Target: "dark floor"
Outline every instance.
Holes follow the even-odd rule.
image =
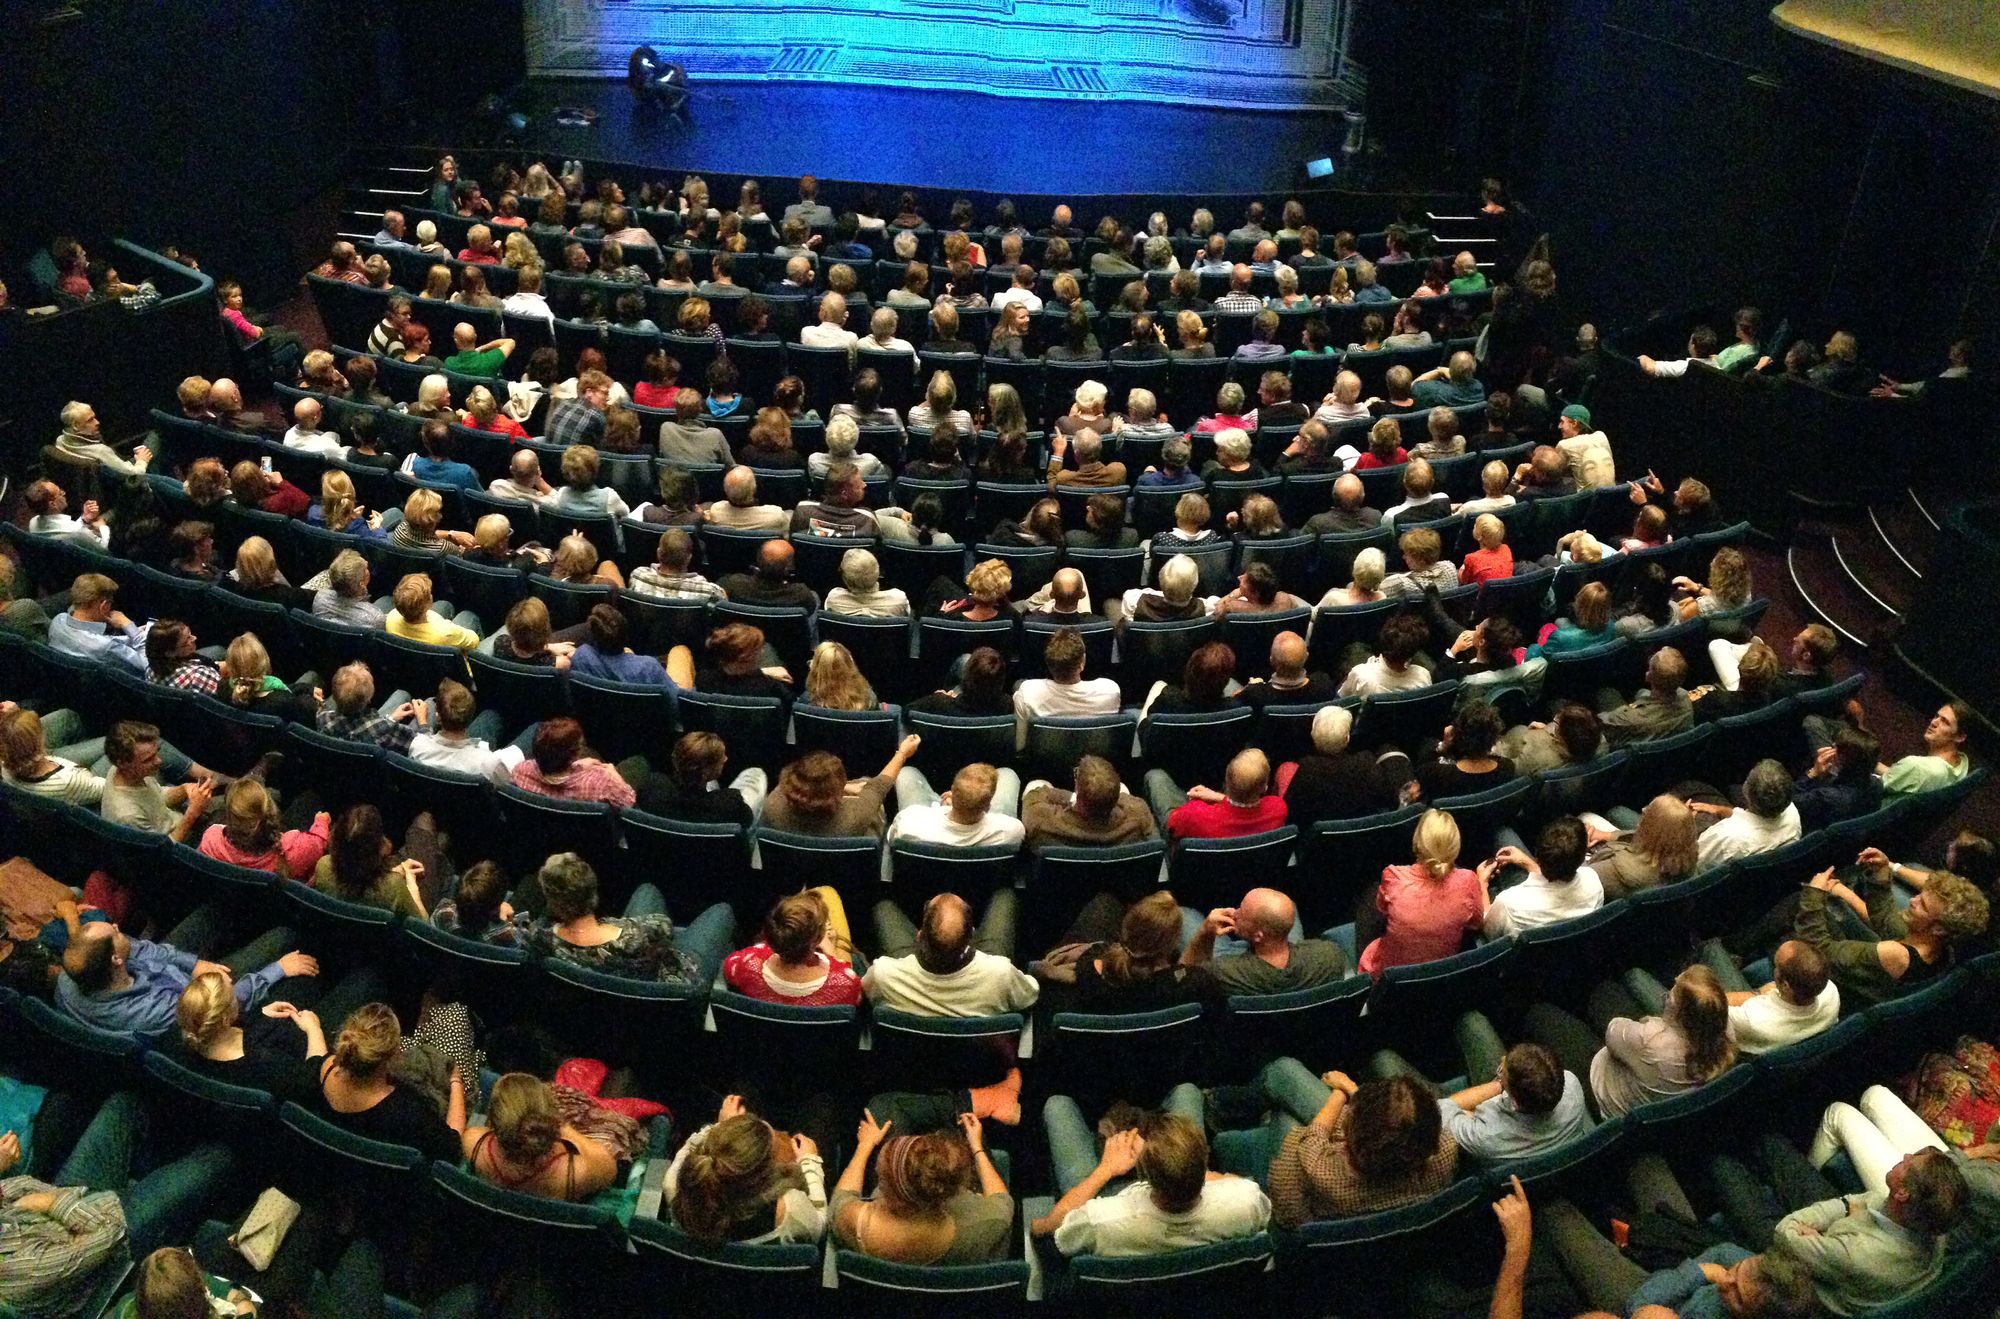
[[[624,161],[671,170],[782,177],[813,173],[825,178],[997,193],[1084,195],[1163,192],[1270,193],[1301,186],[1305,160],[1339,155],[1346,127],[1338,111],[1260,112],[1185,105],[1006,98],[968,92],[770,82],[699,83],[687,119],[677,120],[638,106],[620,80],[540,80],[530,82],[522,108],[529,120],[518,144],[541,155]],[[1432,183],[1377,159],[1327,184],[1384,191]],[[463,148],[473,135],[463,113],[435,124],[428,140]],[[601,114],[592,128],[564,128],[553,121],[558,105],[587,105]]]

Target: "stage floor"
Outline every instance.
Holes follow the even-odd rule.
[[[530,118],[519,145],[545,156],[578,156],[657,167],[663,175],[687,172],[744,173],[773,178],[812,173],[831,179],[1003,193],[1093,195],[1163,192],[1280,194],[1305,184],[1303,161],[1339,153],[1346,127],[1339,111],[1258,112],[1185,105],[1021,99],[966,92],[765,82],[696,83],[690,120],[678,121],[637,107],[622,81],[532,80],[523,108]],[[1382,173],[1379,162],[1317,184],[1371,191],[1422,186],[1412,179],[1361,178],[1363,172]],[[588,105],[601,113],[593,128],[564,128],[552,118],[556,105]],[[461,113],[432,127],[433,142],[465,141],[466,118]]]

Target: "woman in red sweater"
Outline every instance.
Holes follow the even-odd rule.
[[[1460,569],[1460,585],[1470,585],[1493,579],[1503,579],[1513,575],[1514,561],[1511,549],[1505,542],[1505,528],[1500,519],[1489,512],[1478,516],[1474,524],[1473,535],[1480,548],[1467,553]]]
[[[760,942],[731,954],[724,962],[724,978],[731,989],[746,996],[768,1002],[817,1007],[859,1004],[862,986],[851,962],[834,955],[849,948],[843,932],[828,933],[833,916],[828,899],[831,889],[810,889],[782,898],[770,913]]]

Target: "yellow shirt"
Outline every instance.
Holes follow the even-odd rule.
[[[475,650],[482,640],[477,634],[453,622],[444,619],[432,610],[421,623],[411,624],[400,613],[391,611],[386,620],[385,628],[391,635],[425,644],[453,647],[463,651]]]

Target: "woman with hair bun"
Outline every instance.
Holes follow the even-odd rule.
[[[461,1137],[466,1125],[466,1100],[463,1079],[455,1067],[450,1072],[448,1101],[442,1113],[422,1092],[398,1081],[391,1073],[402,1052],[402,1029],[393,1007],[376,1001],[359,1007],[349,1016],[333,1044],[331,1056],[320,1065],[318,1094],[310,1107],[321,1117],[365,1138],[417,1148],[429,1159],[456,1162],[463,1156]]]
[[[315,816],[310,830],[284,830],[276,804],[262,783],[245,777],[230,785],[225,797],[223,822],[210,825],[202,835],[198,850],[205,855],[236,866],[275,873],[286,879],[308,879],[327,849],[331,825],[331,816],[323,811]]]
[[[878,1123],[871,1112],[863,1111],[852,1159],[836,1185],[830,1206],[836,1237],[842,1245],[878,1259],[917,1265],[982,1263],[1006,1259],[1012,1234],[1014,1200],[984,1146],[981,1119],[968,1111],[957,1116],[959,1131],[936,1130],[920,1135],[889,1135],[891,1123]],[[876,1165],[875,1196],[864,1199],[861,1194],[870,1162]]]
[[[740,1095],[725,1096],[715,1121],[697,1130],[683,1145],[665,1174],[665,1195],[675,1223],[691,1236],[706,1243],[761,1244],[817,1243],[825,1232],[827,1203],[823,1162],[816,1143],[808,1136],[780,1131],[747,1109]]]
[[[460,1138],[467,1166],[476,1175],[494,1185],[531,1195],[573,1202],[587,1199],[612,1186],[619,1176],[615,1151],[564,1121],[552,1086],[527,1073],[510,1073],[498,1078],[487,1101],[487,1125],[466,1128]]]
[[[834,920],[841,899],[831,888],[815,888],[780,898],[767,918],[760,942],[732,953],[722,966],[725,979],[733,991],[762,1001],[805,1006],[855,1005],[861,999],[861,986],[851,962],[837,954],[845,950],[848,960],[853,956],[846,937],[844,911]]]

